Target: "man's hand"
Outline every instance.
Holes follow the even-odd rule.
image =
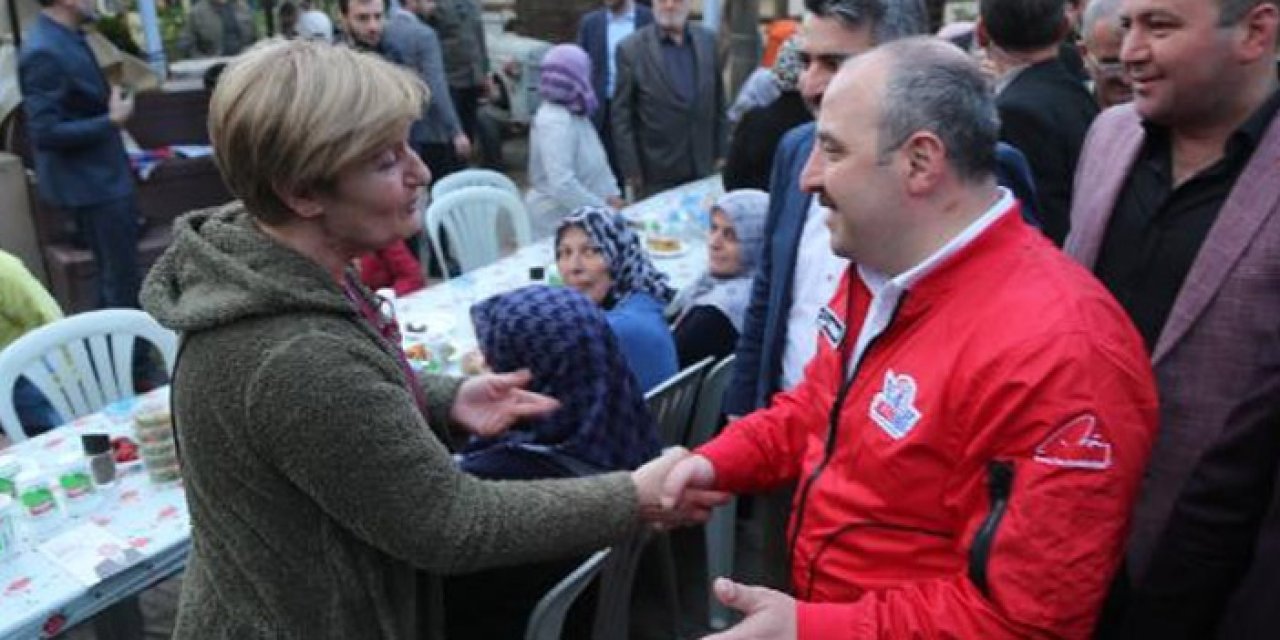
[[[108,116],[110,121],[117,127],[123,127],[134,111],[134,99],[131,93],[127,93],[120,86],[112,86],[108,106]]]
[[[467,379],[460,387],[450,413],[452,419],[472,434],[485,437],[501,434],[520,420],[545,415],[559,409],[560,403],[552,398],[522,389],[531,379],[532,375],[527,369],[503,374],[485,374]]]
[[[471,141],[465,133],[460,132],[453,137],[452,142],[454,150],[461,162],[465,163],[470,160],[472,149]]]
[[[741,585],[725,578],[718,578],[713,585],[717,597],[723,604],[744,614],[744,619],[738,624],[723,632],[705,637],[704,640],[793,640],[797,637],[796,600],[784,594],[767,588]]]
[[[647,463],[631,474],[636,487],[641,519],[657,528],[664,529],[704,522],[709,518],[711,509],[726,502],[730,498],[726,493],[699,489],[691,489],[682,493],[679,500],[668,502],[664,497],[667,480],[680,463],[690,458],[696,458],[707,461],[700,456],[692,456],[683,447],[672,447],[664,451],[663,455]]]
[[[666,476],[662,484],[661,503],[664,509],[670,510],[679,508],[690,490],[710,490],[714,487],[715,473],[714,468],[708,459],[700,455],[688,454],[678,461]]]

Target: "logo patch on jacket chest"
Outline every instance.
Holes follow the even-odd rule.
[[[833,310],[827,306],[823,306],[818,313],[817,324],[820,333],[828,342],[833,349],[839,349],[839,344],[843,337],[846,330],[845,324]]]
[[[915,405],[917,390],[916,381],[908,374],[897,374],[892,370],[887,370],[884,379],[884,386],[873,398],[869,408],[869,417],[893,439],[901,439],[914,428],[923,415]]]

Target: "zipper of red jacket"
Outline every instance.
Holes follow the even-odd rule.
[[[892,327],[907,295],[906,290],[902,293],[894,307],[884,329],[867,343],[852,372],[848,370],[851,327],[847,324],[851,315],[856,283],[856,267],[851,265],[848,272],[844,316],[846,327],[836,348],[839,353],[841,376],[835,401],[830,412],[828,432],[822,459],[809,476],[799,487],[800,497],[796,504],[787,556],[794,561],[800,532],[802,528],[810,491],[833,458],[838,443],[839,419],[843,406],[867,356],[880,340]]]

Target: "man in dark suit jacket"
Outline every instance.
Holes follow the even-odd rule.
[[[647,195],[712,174],[723,155],[727,142],[726,107],[714,36],[702,27],[688,24],[689,0],[661,0],[655,13],[655,23],[637,31],[622,41],[617,50],[617,81],[611,116],[614,141],[623,178],[637,195]]]
[[[1171,0],[1144,0],[1126,32],[1121,57],[1134,84],[1135,102],[1105,110],[1090,130],[1080,162],[1067,252],[1096,273],[1126,309],[1148,343],[1159,387],[1160,427],[1133,522],[1127,564],[1115,583],[1112,615],[1103,622],[1102,637],[1143,638],[1273,638],[1280,627],[1280,363],[1280,87],[1273,67],[1280,8],[1274,0],[1188,4]],[[1177,24],[1175,38],[1164,29]]]
[[[139,274],[137,249],[138,235],[138,213],[135,198],[135,186],[121,138],[120,130],[133,111],[133,99],[118,87],[109,86],[83,36],[81,26],[97,18],[92,3],[85,0],[42,0],[42,11],[22,41],[19,64],[19,76],[25,114],[34,153],[40,197],[71,214],[94,255],[98,268],[99,305],[105,307],[138,307]]]
[[[1001,119],[1001,140],[1012,144],[1026,155],[1033,173],[1041,206],[1040,215],[1043,231],[1060,246],[1068,233],[1073,176],[1085,134],[1098,111],[1097,105],[1080,80],[1062,64],[1059,48],[1068,30],[1063,0],[982,0],[977,35],[979,44],[987,48],[989,56],[1001,75],[997,81],[997,106]]]
[[[610,113],[616,85],[616,60],[617,46],[626,36],[653,23],[653,13],[648,7],[629,0],[604,0],[604,7],[587,13],[580,22],[577,34],[577,44],[586,51],[592,62],[592,85],[600,106],[591,116],[601,138],[613,175],[621,177],[621,173],[613,140]]]

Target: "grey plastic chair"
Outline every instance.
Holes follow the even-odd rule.
[[[612,549],[605,549],[594,554],[552,588],[546,595],[541,598],[531,614],[525,634],[525,640],[560,640],[565,620],[570,609],[577,599],[602,570],[606,560],[612,553]]]
[[[704,444],[714,436],[721,424],[723,398],[732,377],[736,355],[730,355],[715,365],[704,378],[700,387],[686,446],[692,449]],[[710,581],[717,577],[732,577],[735,541],[736,498],[715,509],[704,528],[707,560],[707,577]],[[732,621],[734,614],[709,591],[708,623],[712,629],[725,629]]]
[[[708,357],[685,368],[646,394],[646,403],[658,426],[660,438],[664,446],[684,445],[685,442],[702,378],[705,371],[714,359]]]
[[[29,332],[8,345],[0,354],[0,425],[12,442],[27,440],[13,404],[13,390],[18,378],[23,375],[45,396],[64,419],[68,421],[100,410],[108,404],[135,395],[132,366],[135,340],[147,340],[161,351],[168,374],[172,374],[177,352],[177,334],[161,326],[146,312],[133,309],[103,309],[70,316]]]

